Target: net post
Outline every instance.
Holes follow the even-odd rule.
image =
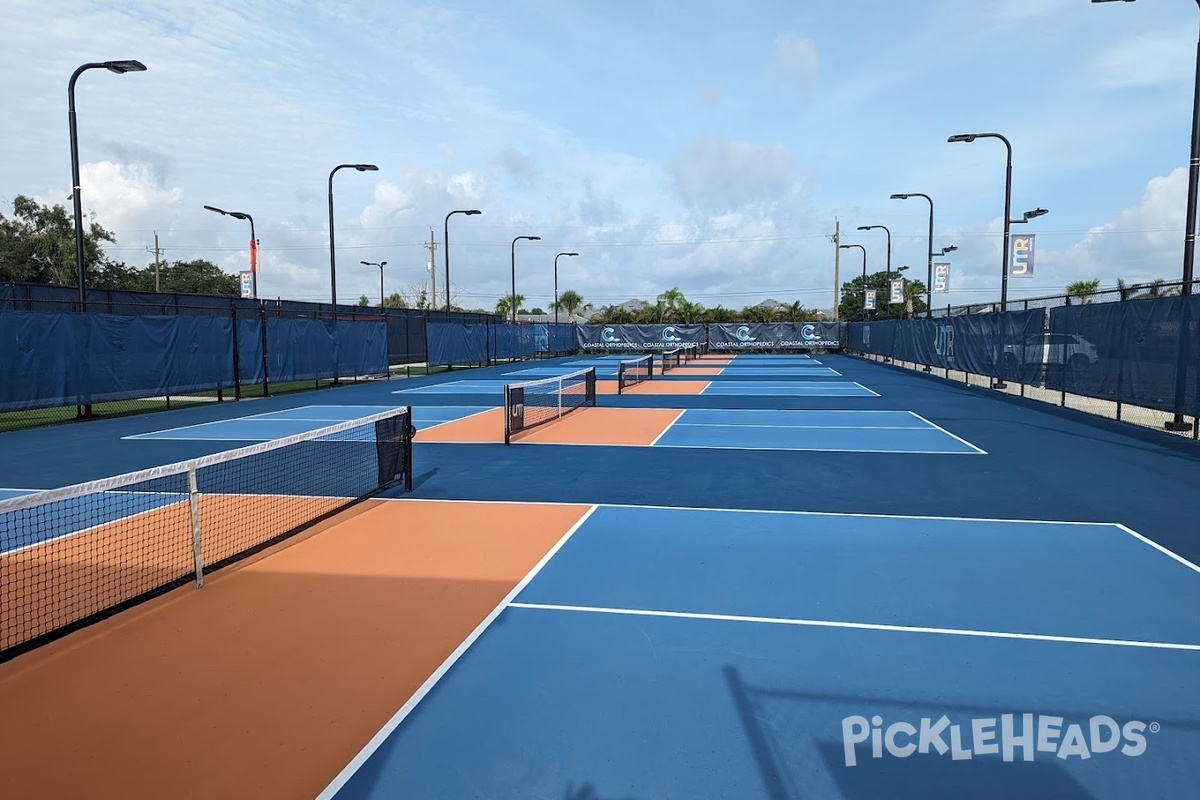
[[[197,480],[197,470],[194,462],[189,462],[187,469],[188,499],[193,556],[195,575],[195,586],[200,589],[203,585],[203,559],[201,541],[201,532],[199,510],[199,496]]]
[[[504,443],[506,446],[510,445],[511,435],[511,417],[510,388],[508,384],[504,384]]]
[[[405,492],[411,492],[413,488],[413,450],[414,428],[412,416],[412,406],[405,406],[405,417],[403,441],[404,445],[404,467],[405,473],[404,486]]]

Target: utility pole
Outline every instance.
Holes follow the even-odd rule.
[[[159,246],[159,240],[157,232],[154,232],[154,247],[151,251],[148,247],[148,251],[153,253],[155,257],[154,267],[155,285],[155,292],[160,292],[160,282],[159,278],[160,272],[160,263],[161,249]]]
[[[840,291],[840,221],[835,217],[835,232],[832,237],[834,248],[835,261],[834,265],[833,310],[833,319],[836,323],[839,319]]]
[[[430,257],[427,269],[430,274],[431,286],[430,302],[427,304],[431,309],[436,303],[437,294],[436,281],[436,263],[435,254],[437,247],[433,231],[431,228],[429,244],[425,245],[430,252]]]

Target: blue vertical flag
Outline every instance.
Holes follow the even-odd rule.
[[[1033,277],[1034,267],[1035,235],[1011,237],[1011,252],[1009,260],[1009,277]]]

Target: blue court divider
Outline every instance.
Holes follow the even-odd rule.
[[[575,352],[577,348],[576,339],[576,326],[572,324],[550,323],[536,323],[533,325],[534,345],[535,353],[559,354]]]
[[[535,340],[533,326],[526,325],[498,324],[491,329],[490,344],[492,358],[500,359],[531,358],[535,353]]]
[[[488,356],[488,345],[489,331],[484,323],[429,323],[426,327],[428,365],[442,366],[486,363]]]
[[[305,319],[267,318],[267,373],[270,381],[301,381],[386,373],[388,369],[387,356],[387,333],[385,322],[330,321]]]
[[[851,349],[939,368],[957,370],[1036,386],[1041,384],[1042,362],[1042,339],[1045,326],[1045,308],[1028,310],[924,319],[853,322],[848,324],[848,338]]]
[[[0,349],[0,412],[160,396],[233,387],[234,379],[232,365],[232,322],[228,317],[34,313],[8,311],[0,315],[0,339],[13,344]]]
[[[1097,304],[1085,304],[1054,308],[1051,312],[1047,387],[1062,391],[1189,415],[1200,415],[1200,296],[1194,295]],[[1180,368],[1184,372],[1180,383]]]
[[[386,374],[388,370],[388,345],[387,328],[384,321],[372,322],[339,320],[335,325],[334,331],[337,342],[337,372],[342,377],[349,377]]]
[[[243,385],[263,383],[265,378],[263,359],[263,321],[258,318],[238,318],[237,326],[238,378]]]

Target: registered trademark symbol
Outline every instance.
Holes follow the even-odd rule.
[[[1160,724],[1157,722],[1153,722],[1149,724],[1149,731],[1152,733],[1158,733],[1161,728]]]

